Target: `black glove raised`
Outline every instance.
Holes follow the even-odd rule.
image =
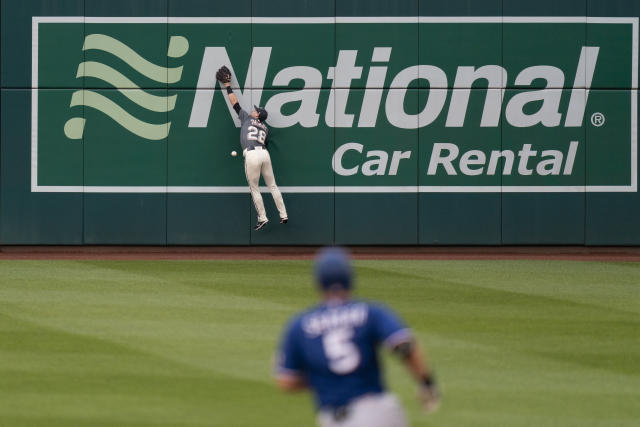
[[[217,80],[223,83],[229,83],[231,80],[231,73],[229,69],[225,66],[223,66],[216,72],[216,76]]]

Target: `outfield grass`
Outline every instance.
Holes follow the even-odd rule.
[[[308,261],[0,261],[0,426],[197,426],[298,427],[315,425],[309,396],[285,396],[272,387],[271,359],[282,325],[295,312],[314,302]],[[410,323],[429,353],[442,384],[444,399],[441,411],[429,417],[422,415],[414,398],[415,388],[398,362],[386,356],[387,378],[409,411],[413,426],[637,426],[640,415],[640,263],[535,261],[357,261],[359,296],[387,302]]]

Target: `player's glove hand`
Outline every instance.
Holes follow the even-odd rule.
[[[438,388],[434,378],[431,376],[425,378],[419,388],[418,397],[422,405],[423,409],[426,413],[432,413],[436,411],[439,407],[441,402],[441,395]]]
[[[225,66],[223,66],[216,72],[216,76],[217,80],[223,83],[229,83],[231,80],[231,73],[229,69]]]

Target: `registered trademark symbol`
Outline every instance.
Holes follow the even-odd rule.
[[[605,123],[605,117],[602,113],[598,112],[595,113],[591,115],[591,122],[593,126],[600,127],[604,125]]]

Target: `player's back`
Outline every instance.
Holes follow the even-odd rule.
[[[305,375],[316,395],[316,399],[319,407],[337,407],[345,405],[354,399],[365,394],[384,392],[377,352],[379,344],[390,339],[395,339],[408,336],[409,332],[397,318],[385,308],[362,301],[348,301],[337,304],[322,304],[298,316],[291,325],[285,337],[281,366],[286,370],[296,371]]]
[[[240,110],[239,117],[241,122],[240,139],[241,146],[243,150],[258,146],[266,146],[268,137],[269,130],[266,124],[255,118],[254,118],[244,110]]]

